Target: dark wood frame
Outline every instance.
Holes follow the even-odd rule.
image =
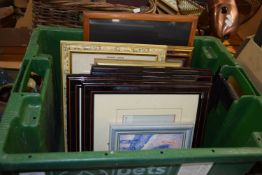
[[[68,150],[71,151],[77,151],[76,147],[79,147],[78,142],[79,128],[78,130],[79,116],[79,112],[78,114],[79,108],[78,109],[79,104],[79,100],[78,98],[79,92],[78,88],[82,88],[82,83],[88,82],[88,84],[100,83],[104,84],[121,83],[137,83],[145,85],[148,84],[152,84],[152,82],[156,84],[169,85],[169,84],[192,85],[200,86],[201,85],[206,86],[210,86],[210,82],[206,81],[199,80],[194,78],[190,80],[184,81],[183,80],[174,78],[173,80],[169,78],[164,79],[160,78],[159,79],[150,77],[150,78],[146,77],[142,77],[140,78],[136,77],[130,78],[127,80],[123,80],[124,75],[116,78],[112,78],[109,74],[109,76],[100,77],[102,76],[93,77],[89,76],[81,76],[76,75],[68,77],[68,90],[67,95],[68,103],[68,107],[67,111],[68,115],[67,123],[68,129],[68,143],[75,143],[75,146],[70,146],[72,145],[68,144]],[[75,139],[75,142],[71,141]]]
[[[150,87],[154,87],[163,88],[167,87],[180,89],[181,90],[175,93],[190,93],[194,92],[200,94],[208,99],[209,90],[211,87],[211,78],[206,77],[204,81],[197,79],[185,80],[177,79],[177,77],[169,78],[164,78],[166,74],[159,74],[158,78],[157,76],[149,78],[146,74],[145,76],[137,77],[133,73],[129,73],[135,76],[127,79],[123,79],[124,75],[126,78],[126,74],[123,74],[123,76],[112,77],[111,75],[68,75],[67,80],[68,89],[67,93],[68,105],[68,128],[71,132],[72,129],[70,125],[79,123],[77,117],[73,119],[73,115],[74,116],[78,116],[77,112],[78,108],[78,93],[77,89],[80,87],[84,88],[85,87],[97,85],[98,87],[103,89],[103,86],[107,86],[114,85],[121,87],[127,86]],[[76,124],[75,133],[75,138],[68,134],[69,138],[68,139],[68,145],[69,151],[78,151],[77,146],[78,139],[78,134],[76,134],[78,129]],[[92,150],[92,142],[86,143],[81,146],[86,150]],[[84,105],[88,103],[86,99],[88,94],[84,94],[83,98],[86,98],[81,102],[83,102],[82,106],[87,106],[83,108],[85,109],[89,106]],[[90,118],[90,115],[88,115],[83,110],[83,119]],[[76,146],[70,144],[73,139],[75,139]],[[194,141],[194,146],[197,146],[199,144],[198,141]],[[189,88],[191,91],[187,91],[183,88]],[[195,87],[197,89],[202,88],[202,90],[195,91]],[[82,137],[83,141],[86,137],[86,134]],[[205,116],[205,112],[199,112]],[[84,134],[85,133],[90,131],[85,130]],[[82,126],[82,128],[86,128],[86,126]],[[90,135],[89,138],[93,139]],[[202,140],[202,136],[197,136],[200,137]],[[123,85],[124,82],[127,85]],[[86,93],[85,89],[83,93]],[[158,91],[154,93],[160,93]],[[206,104],[201,106],[207,106]],[[173,93],[175,92],[168,92],[169,93]],[[197,73],[193,71],[194,73],[197,74]],[[87,122],[83,122],[84,124]],[[86,147],[85,145],[89,145]],[[69,122],[74,121],[71,123]]]
[[[112,13],[92,12],[84,12],[83,15],[83,36],[84,40],[89,41],[90,37],[89,36],[90,31],[89,24],[89,20],[92,19],[116,19],[135,20],[154,21],[165,21],[184,22],[192,22],[190,35],[188,42],[188,46],[193,46],[194,38],[197,25],[197,23],[198,17],[196,16],[191,15],[185,16],[180,15],[154,14],[143,14],[123,13]]]
[[[205,122],[206,122],[206,116],[208,100],[210,88],[205,86],[186,86],[166,85],[152,84],[148,85],[134,84],[130,85],[116,84],[110,84],[104,85],[98,84],[87,84],[83,83],[84,95],[83,94],[84,100],[84,108],[83,114],[84,118],[90,121],[84,121],[85,126],[84,127],[84,134],[90,133],[88,135],[84,135],[84,149],[89,150],[93,150],[93,141],[94,119],[93,108],[94,104],[93,102],[95,94],[150,94],[199,94],[199,101],[198,108],[195,125],[193,145],[191,146],[196,147],[200,146],[203,138]],[[87,113],[87,108],[88,110],[89,113]]]
[[[165,81],[169,82],[178,81],[180,80],[185,82],[196,81],[194,82],[211,83],[212,81],[212,75],[210,71],[211,70],[203,69],[195,69],[183,67],[174,69],[175,68],[161,68],[139,67],[135,67],[129,68],[131,67],[113,66],[104,66],[94,65],[92,68],[91,72],[92,76],[96,76],[117,77],[126,79],[127,76],[129,80],[130,79],[135,79],[133,78],[139,79],[143,78],[145,82],[146,81]]]
[[[196,75],[203,76],[210,76],[211,78],[212,74],[211,71],[208,69],[197,69],[189,67],[171,68],[165,67],[167,68],[149,67],[139,67],[119,66],[114,66],[106,65],[108,66],[102,65],[93,65],[91,70],[91,74],[94,75],[95,75],[96,72],[105,72],[109,74],[116,74],[116,75],[120,73],[134,74],[137,73],[137,74],[141,73],[151,75],[157,74],[157,76],[159,76],[164,75],[162,76],[171,75],[183,76],[188,75],[198,76]]]

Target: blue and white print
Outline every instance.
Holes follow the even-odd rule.
[[[179,133],[173,134],[175,133],[171,134],[120,134],[119,137],[119,141],[118,150],[126,151],[145,150],[162,149],[166,149],[170,148],[173,149],[177,148],[181,148],[185,145],[183,145],[184,135],[183,133]]]

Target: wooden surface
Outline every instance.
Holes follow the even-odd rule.
[[[11,69],[20,69],[21,61],[0,61],[0,68]]]
[[[227,39],[223,41],[222,41],[224,45],[230,53],[235,54],[242,43],[244,41],[236,34],[231,35],[228,39]]]
[[[25,28],[18,28],[20,29],[12,28],[0,28],[0,68],[17,69],[19,69],[27,47],[30,37],[31,31]]]

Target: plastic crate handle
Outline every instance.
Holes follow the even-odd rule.
[[[257,91],[256,90],[251,84],[252,83],[244,74],[243,69],[242,71],[240,67],[238,67],[225,65],[221,68],[220,72],[224,77],[226,79],[230,79],[230,78],[235,80],[237,84],[237,87],[242,90],[241,91],[242,95],[257,95]]]
[[[26,67],[25,72],[24,70],[23,78],[20,85],[19,90],[19,92],[32,93],[39,93],[42,97],[44,94],[44,88],[45,90],[48,83],[49,76],[51,72],[51,61],[45,55],[44,57],[40,56],[39,57],[35,57],[31,60],[30,61]],[[40,85],[40,90],[35,92],[27,92],[28,84],[30,84],[29,80],[30,78],[32,82],[31,73],[34,73],[39,76],[41,80]],[[36,85],[38,84],[37,80],[35,81]]]

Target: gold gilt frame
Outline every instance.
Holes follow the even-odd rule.
[[[147,61],[143,61],[125,60],[118,60],[104,59],[96,58],[95,60],[95,64],[98,65],[102,65],[119,66],[135,66],[152,67],[171,67],[173,68],[182,67],[183,63],[181,60],[177,60],[174,62],[163,62]]]
[[[72,58],[74,53],[89,54],[94,54],[94,60],[95,58],[95,54],[106,54],[110,55],[114,54],[123,55],[132,55],[141,56],[141,60],[137,60],[137,62],[142,61],[142,62],[147,60],[143,60],[143,56],[154,56],[156,62],[165,62],[167,50],[167,46],[163,45],[140,44],[115,43],[99,42],[77,41],[60,41],[61,57],[61,65],[62,87],[62,99],[63,105],[64,131],[65,145],[67,145],[67,135],[66,137],[67,129],[67,122],[66,118],[67,114],[66,91],[67,87],[66,86],[66,75],[73,73],[72,70]],[[67,151],[67,146],[65,146],[65,147]]]
[[[192,58],[192,54],[194,47],[186,46],[168,46],[167,53],[167,57],[166,61],[169,62],[176,61],[178,60],[183,61],[183,66],[191,66]]]

